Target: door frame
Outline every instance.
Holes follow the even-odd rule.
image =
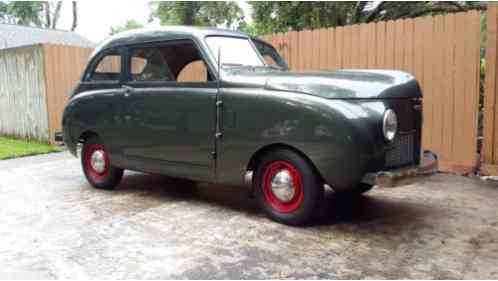
[[[161,88],[169,90],[173,90],[176,88],[186,89],[191,88],[216,89],[216,94],[213,98],[213,107],[215,107],[215,114],[218,109],[216,101],[217,101],[220,95],[219,83],[217,73],[212,66],[207,55],[195,37],[186,36],[172,39],[134,44],[127,45],[121,52],[122,54],[122,72],[120,84],[124,91],[132,91],[136,88]],[[208,75],[214,80],[208,81],[201,81],[197,82],[193,81],[182,82],[174,81],[131,81],[131,58],[133,49],[142,48],[148,48],[159,47],[186,41],[192,43],[197,50],[201,59],[205,64]],[[213,175],[212,179],[216,181],[217,175],[217,164],[216,149],[219,145],[219,140],[216,136],[216,129],[218,126],[222,127],[222,119],[219,114],[216,114],[213,135],[213,140],[212,161]]]

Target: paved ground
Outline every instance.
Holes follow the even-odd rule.
[[[327,195],[327,206],[312,225],[304,228],[287,227],[268,220],[257,209],[254,202],[246,196],[247,190],[224,186],[201,185],[188,193],[165,177],[128,173],[119,191],[101,191],[90,188],[81,173],[78,160],[65,153],[51,155],[4,161],[0,161],[0,278],[257,278],[441,278],[448,279],[471,278],[498,279],[498,186],[475,179],[440,174],[425,179],[419,184],[391,190],[375,190],[357,201],[341,200],[330,191]]]

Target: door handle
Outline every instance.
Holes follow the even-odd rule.
[[[133,92],[134,89],[131,87],[126,85],[122,85],[122,89],[124,89],[124,95],[125,97],[129,97],[129,95],[132,91]]]

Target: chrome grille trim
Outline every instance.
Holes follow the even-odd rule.
[[[406,133],[400,132],[395,138],[392,144],[388,148],[385,155],[385,168],[394,168],[406,165],[413,164],[415,161],[414,157],[415,143],[415,131]]]

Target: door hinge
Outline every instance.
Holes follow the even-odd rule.
[[[215,138],[218,139],[220,139],[223,135],[223,133],[219,132],[215,134]]]
[[[217,155],[216,152],[211,152],[213,159],[216,159]]]

